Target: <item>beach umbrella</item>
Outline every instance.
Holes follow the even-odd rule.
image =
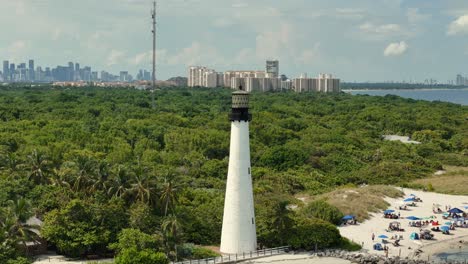
[[[450,229],[450,227],[448,226],[444,226],[440,227],[440,230],[445,231],[451,230]]]
[[[468,206],[464,206],[464,209],[468,209]]]
[[[453,223],[451,222],[445,222],[445,225],[451,225]]]
[[[453,208],[448,211],[448,212],[453,214],[454,212],[456,214],[463,213],[463,211],[457,208]]]
[[[390,214],[394,212],[394,210],[388,209],[390,210],[386,210],[385,209],[384,214]]]
[[[430,224],[433,226],[437,226],[441,225],[437,222],[434,222]]]
[[[449,213],[443,213],[442,215],[446,217],[449,216]]]
[[[414,216],[410,216],[405,218],[407,218],[407,219],[415,221],[413,220],[420,220],[420,218]]]
[[[347,220],[351,220],[355,218],[353,215],[347,215],[343,217],[342,220],[347,221]]]
[[[414,201],[414,198],[408,198],[404,199],[404,202],[410,202]]]
[[[385,239],[389,237],[385,235],[381,235],[377,237],[380,238]]]

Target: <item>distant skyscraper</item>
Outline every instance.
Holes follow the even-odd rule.
[[[12,63],[11,62],[9,71],[10,77],[10,81],[15,81],[15,77],[16,71],[15,65],[16,64]]]
[[[29,70],[28,68],[29,72],[29,81],[35,81],[35,77],[34,64],[34,60],[29,60]]]
[[[7,60],[5,61],[3,61],[3,71],[4,81],[8,81],[10,80],[9,65],[9,61]]]
[[[80,65],[79,63],[75,63],[74,79],[75,81],[82,80],[81,72],[80,69]]]
[[[266,63],[266,72],[268,75],[268,77],[275,78],[279,77],[279,61],[277,60],[267,60]]]
[[[69,62],[68,65],[68,72],[67,81],[73,81],[74,77],[74,64],[73,62]]]

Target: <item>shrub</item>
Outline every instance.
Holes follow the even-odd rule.
[[[134,247],[128,248],[121,251],[119,255],[115,258],[115,264],[136,264],[134,263],[143,264],[168,264],[169,261],[165,254],[148,249],[146,249],[139,251]]]
[[[349,251],[357,251],[361,249],[362,248],[361,245],[358,244],[349,240],[349,239],[342,237],[337,246],[338,246],[338,248]]]
[[[193,250],[192,255],[192,259],[198,259],[211,258],[220,256],[219,254],[209,249],[201,247],[195,247]]]
[[[118,251],[116,252],[121,252],[129,248],[134,248],[139,251],[146,249],[151,249],[160,248],[161,244],[157,237],[144,233],[137,229],[123,229],[118,236],[118,242],[111,244],[108,248]]]
[[[18,257],[18,258],[10,260],[7,261],[6,264],[29,264],[33,263],[28,259],[23,257]]]
[[[339,209],[329,204],[324,200],[317,200],[310,203],[304,207],[301,211],[306,217],[313,218],[317,218],[322,220],[327,221],[336,225],[340,224],[341,220],[343,216],[343,213],[339,211]]]
[[[341,238],[340,234],[337,228],[333,225],[325,221],[318,219],[298,218],[295,226],[289,238],[289,243],[293,248],[298,249],[313,250],[311,249],[327,248],[333,245],[337,245]]]

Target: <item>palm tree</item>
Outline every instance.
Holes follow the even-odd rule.
[[[130,186],[130,175],[129,175],[127,170],[124,166],[120,165],[121,166],[118,166],[115,172],[113,172],[109,181],[107,184],[108,184],[107,194],[111,196],[116,197],[123,198],[128,194]]]
[[[135,201],[139,201],[143,203],[149,204],[153,204],[155,196],[155,187],[156,183],[149,177],[144,168],[138,168],[136,171],[136,175],[131,184],[129,191],[132,195]]]
[[[274,214],[272,219],[273,225],[276,229],[278,233],[279,241],[280,239],[280,244],[283,245],[284,239],[285,236],[286,238],[287,233],[293,225],[293,221],[290,216],[290,212],[288,208],[289,204],[291,203],[287,200],[283,200],[278,202],[274,208]]]
[[[77,171],[73,185],[73,189],[76,191],[81,191],[86,190],[89,186],[91,182],[91,176],[93,173],[96,167],[95,166],[95,162],[90,157],[83,155],[79,155],[75,161],[75,163],[77,167]]]
[[[46,156],[36,150],[32,150],[34,151],[29,155],[28,156],[28,164],[30,168],[29,180],[33,180],[36,184],[42,184],[47,182],[47,179],[45,175],[47,173],[48,169],[49,162]]]
[[[39,228],[38,226],[31,225],[27,224],[28,219],[30,219],[33,215],[29,201],[23,198],[16,200],[8,200],[8,206],[2,215],[0,215],[0,224],[2,228],[5,233],[4,234],[7,243],[14,246],[18,243],[21,243],[27,250],[26,242],[33,241],[37,241],[39,237],[37,233]]]
[[[172,177],[165,177],[164,183],[162,185],[161,195],[160,197],[161,201],[164,205],[164,216],[167,216],[168,212],[170,208],[173,214],[174,213],[175,205],[177,201],[177,194],[178,188],[174,183],[174,178]]]
[[[175,250],[175,257],[177,262],[177,245],[181,230],[181,225],[176,215],[171,214],[164,219],[161,225],[161,227],[167,251],[168,256],[171,250]]]
[[[106,162],[100,162],[96,168],[95,174],[95,178],[91,179],[92,183],[90,189],[91,193],[95,192],[99,190],[107,190],[108,181],[109,177],[109,164]]]

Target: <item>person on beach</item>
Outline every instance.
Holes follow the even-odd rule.
[[[373,233],[372,233],[372,240],[373,242],[375,238],[375,234]]]

